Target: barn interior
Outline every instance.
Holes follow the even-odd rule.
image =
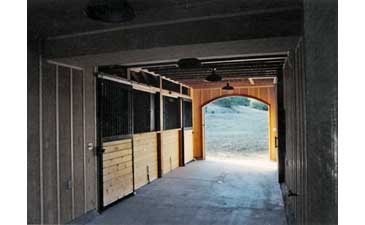
[[[136,0],[28,0],[28,224],[291,224],[337,224],[337,2],[306,0],[214,0],[194,1],[158,0],[154,1]],[[228,96],[242,96],[255,98],[269,105],[269,160],[276,163],[276,168],[212,162],[205,161],[203,107],[213,101]]]

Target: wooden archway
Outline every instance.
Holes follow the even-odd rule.
[[[276,141],[277,137],[277,114],[276,87],[273,83],[272,85],[258,86],[245,86],[235,87],[235,89],[231,91],[225,91],[220,88],[211,88],[193,89],[193,121],[194,119],[193,127],[194,149],[194,157],[198,159],[205,159],[204,144],[204,128],[204,123],[202,109],[203,107],[211,102],[221,98],[233,96],[249,97],[265,103],[269,106],[269,142],[270,160],[277,161],[277,145]]]

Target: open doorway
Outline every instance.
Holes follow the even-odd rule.
[[[211,102],[203,107],[204,125],[204,138],[205,156],[207,160],[252,160],[269,161],[270,157],[270,152],[269,115],[269,105],[256,99],[240,96],[231,96],[217,99]]]

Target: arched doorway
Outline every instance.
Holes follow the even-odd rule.
[[[278,144],[277,137],[277,102],[276,87],[275,83],[270,85],[255,85],[257,86],[244,85],[235,87],[234,90],[226,91],[219,87],[194,89],[192,93],[193,103],[193,127],[194,149],[194,157],[197,159],[205,159],[204,142],[204,112],[203,108],[210,103],[218,99],[226,97],[239,96],[245,97],[252,98],[265,103],[269,106],[269,111],[270,119],[269,117],[270,129],[269,133],[270,137],[270,161],[277,161]]]
[[[202,107],[203,125],[203,149],[206,159],[215,160],[270,160],[270,115],[269,111],[270,105],[263,101],[252,97],[238,96],[232,96],[226,96],[214,99],[206,104]]]

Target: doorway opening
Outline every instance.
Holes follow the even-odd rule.
[[[270,153],[269,114],[269,105],[261,101],[252,98],[240,96],[232,96],[216,99],[203,107],[204,131],[204,138],[205,158],[208,160],[229,160],[240,161],[244,160],[249,161],[255,160],[266,161],[270,161]]]

